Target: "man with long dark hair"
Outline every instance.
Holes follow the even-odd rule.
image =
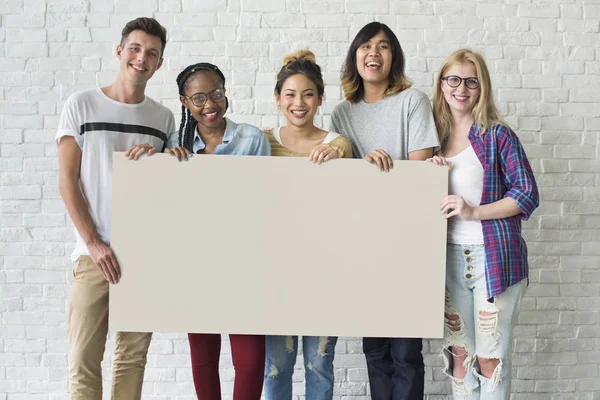
[[[346,100],[335,108],[332,115],[331,130],[343,134],[353,142],[353,154],[375,164],[384,172],[393,167],[393,160],[424,160],[432,156],[434,150],[438,145],[437,134],[429,100],[425,94],[413,88],[404,73],[405,65],[404,55],[397,37],[384,23],[372,22],[361,29],[351,43],[341,74],[342,84]],[[424,369],[421,338],[363,338],[363,350],[366,357],[371,390],[372,400],[422,400],[424,389]],[[381,316],[400,320],[402,316]],[[382,280],[389,277],[381,276]]]

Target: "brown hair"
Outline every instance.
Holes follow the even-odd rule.
[[[277,82],[275,88],[275,93],[280,96],[283,85],[288,78],[297,74],[302,74],[312,81],[316,85],[319,98],[324,96],[324,82],[321,69],[317,63],[316,65],[316,56],[308,49],[305,49],[286,55],[283,60],[283,65],[277,76]]]
[[[136,30],[140,30],[150,35],[158,37],[161,41],[161,51],[160,55],[162,58],[166,44],[167,40],[166,35],[167,34],[166,30],[156,19],[147,17],[140,17],[128,22],[125,26],[122,31],[122,35],[120,45],[124,46],[127,40],[130,33]]]
[[[441,79],[452,66],[459,64],[472,63],[475,67],[480,86],[480,94],[476,104],[473,108],[472,113],[476,124],[482,133],[496,124],[501,123],[507,125],[501,119],[493,98],[491,81],[488,69],[484,59],[480,54],[469,49],[464,48],[455,51],[445,60],[441,67],[434,87],[433,106],[433,112],[436,126],[438,133],[441,150],[443,152],[452,128],[453,118],[449,106],[444,98],[444,94],[441,88]]]

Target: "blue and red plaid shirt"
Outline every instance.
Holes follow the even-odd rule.
[[[488,298],[490,299],[502,293],[509,287],[528,277],[528,260],[526,244],[521,235],[521,220],[527,220],[539,204],[539,196],[535,178],[523,148],[516,134],[509,128],[503,125],[496,125],[482,134],[474,123],[469,133],[469,139],[474,150],[483,167],[484,172],[481,205],[488,204],[509,197],[515,200],[521,213],[513,217],[481,221],[486,255],[486,266],[485,270]]]

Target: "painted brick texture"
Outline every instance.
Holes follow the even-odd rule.
[[[488,61],[499,107],[524,144],[540,185],[541,206],[523,228],[530,250],[531,280],[515,332],[512,400],[600,400],[600,4],[598,0],[507,1],[351,0],[220,0],[216,1],[152,0],[0,0],[0,400],[68,400],[66,309],[72,276],[69,257],[74,241],[71,224],[57,190],[57,151],[52,141],[64,100],[75,91],[113,82],[118,66],[113,54],[124,23],[137,16],[154,16],[170,31],[164,66],[149,83],[148,94],[179,113],[175,76],[186,65],[203,60],[216,63],[226,72],[233,119],[267,128],[279,123],[272,95],[276,72],[285,54],[308,46],[314,51],[326,77],[326,99],[317,121],[328,128],[330,111],[342,98],[338,74],[350,41],[361,26],[375,19],[386,23],[398,34],[407,58],[407,74],[416,87],[431,95],[435,74],[444,57],[463,45],[482,51]],[[144,400],[195,399],[186,336],[156,333],[149,352]],[[335,400],[367,400],[369,396],[366,368],[358,338],[341,338],[336,349]],[[425,341],[427,400],[449,400],[450,382],[442,375],[441,341]],[[228,342],[223,343],[222,379],[225,398],[231,398],[233,373]],[[110,337],[104,364],[105,377],[109,379],[114,341]],[[294,387],[298,399],[304,399],[302,369],[297,370]]]

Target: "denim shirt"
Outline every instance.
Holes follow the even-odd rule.
[[[269,156],[271,151],[269,141],[260,128],[244,123],[238,124],[225,117],[226,126],[222,143],[216,147],[213,154],[228,155],[258,155]],[[193,153],[195,154],[199,151],[205,149],[206,145],[202,140],[197,130],[195,132],[193,146]],[[178,135],[179,134],[175,133],[170,136],[167,148],[174,148],[179,146]]]

